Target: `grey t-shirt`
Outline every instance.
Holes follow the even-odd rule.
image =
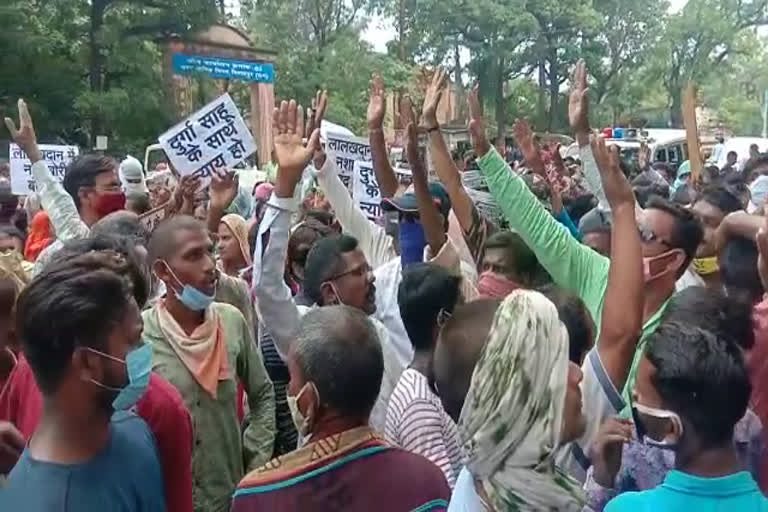
[[[162,512],[166,511],[162,473],[152,434],[144,421],[133,413],[123,411],[114,413],[110,426],[110,438],[104,450],[89,461],[81,464],[67,465],[39,461],[32,458],[27,448],[9,475],[7,487],[0,490],[0,510],[32,512],[95,512],[99,511],[122,512]]]

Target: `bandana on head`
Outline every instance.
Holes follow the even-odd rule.
[[[563,419],[568,373],[568,338],[554,305],[538,292],[517,290],[506,298],[497,311],[489,337],[473,373],[469,390],[459,420],[459,433],[466,465],[473,476],[481,482],[494,510],[535,510],[582,511],[583,500],[578,483],[555,467],[554,452],[558,448]]]

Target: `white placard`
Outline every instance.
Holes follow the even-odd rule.
[[[327,137],[326,150],[335,160],[339,173],[339,177],[348,189],[352,190],[352,182],[354,171],[356,161],[371,161],[371,149],[367,139],[357,137],[353,137],[337,134],[329,133]]]
[[[159,223],[165,220],[168,202],[139,216],[139,222],[151,233]]]
[[[226,167],[231,168],[255,152],[256,146],[253,137],[247,128],[239,111],[228,94],[224,94],[160,136],[159,141],[172,163],[181,175],[195,174],[201,178],[203,186],[207,185],[214,170]]]
[[[31,171],[32,164],[25,152],[16,143],[10,143],[9,148],[9,159],[12,194],[25,196],[34,193],[36,189],[35,181]],[[39,148],[51,174],[57,181],[62,182],[67,167],[79,154],[78,146],[39,144]]]
[[[377,219],[381,214],[381,206],[380,208],[381,196],[380,190],[373,167],[372,162],[354,161],[354,167],[352,193],[353,199],[358,206],[369,219]]]

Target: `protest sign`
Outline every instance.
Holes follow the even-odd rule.
[[[327,137],[326,150],[335,160],[339,173],[339,177],[348,189],[352,190],[352,181],[354,173],[355,161],[371,161],[371,149],[367,139],[357,137],[353,137],[337,134],[329,133]]]
[[[13,194],[26,196],[35,192],[36,186],[31,170],[32,165],[26,153],[15,143],[11,143],[9,147],[11,184]],[[62,181],[67,167],[79,154],[78,146],[40,144],[39,148],[51,174],[57,181]]]
[[[369,219],[376,220],[382,213],[380,203],[382,199],[380,189],[375,174],[372,162],[355,161],[354,166],[352,193],[353,199],[357,205]],[[407,169],[395,169],[395,173],[399,183],[403,184],[406,183],[410,184],[412,177],[411,171]]]
[[[148,232],[152,232],[157,225],[165,219],[168,204],[168,202],[139,216],[139,222],[146,228]]]
[[[195,175],[201,179],[203,186],[207,186],[211,175],[218,168],[231,168],[255,152],[256,148],[252,135],[248,130],[239,111],[228,94],[224,94],[160,136],[159,141],[172,163],[181,175]]]

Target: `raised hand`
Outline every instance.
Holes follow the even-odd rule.
[[[12,138],[28,156],[33,164],[42,159],[42,155],[38,147],[32,119],[29,113],[27,105],[23,99],[18,99],[18,108],[20,124],[18,129],[11,118],[6,117],[4,120],[6,126],[10,133]]]
[[[529,165],[534,161],[541,159],[538,146],[534,139],[534,134],[529,123],[525,120],[517,119],[513,125],[513,132],[514,138],[518,145],[526,161]]]
[[[599,484],[608,488],[613,488],[615,479],[621,465],[623,444],[631,441],[633,437],[634,425],[630,420],[611,417],[605,421],[598,432],[595,443],[591,451],[591,457],[594,467],[593,479]]]
[[[233,202],[237,195],[239,190],[239,176],[236,172],[225,169],[218,169],[212,175],[209,189],[210,201],[210,208],[222,211],[226,209]]]
[[[478,158],[484,156],[491,148],[485,132],[485,127],[482,110],[479,100],[479,84],[475,86],[468,96],[468,102],[470,113],[469,129],[471,134],[476,156]]]
[[[433,130],[439,126],[436,113],[439,104],[445,89],[447,74],[442,68],[438,68],[433,75],[431,83],[427,89],[422,112],[422,127],[428,130]]]
[[[415,182],[420,178],[426,183],[427,178],[427,174],[425,165],[419,154],[418,141],[418,131],[415,123],[411,122],[406,125],[406,133],[407,137],[406,144],[406,155]]]
[[[304,132],[304,119],[303,108],[297,105],[294,99],[289,102],[282,101],[279,108],[275,108],[273,114],[273,140],[275,157],[278,168],[278,174],[276,183],[275,192],[278,197],[291,197],[295,187],[318,146],[320,133],[319,129],[315,129],[310,136],[306,146],[303,142]]]
[[[307,114],[307,121],[305,131],[305,133],[311,133],[316,129],[320,129],[327,109],[328,101],[328,94],[327,90],[318,90],[311,103],[311,109],[308,109]]]
[[[417,119],[416,113],[413,106],[412,101],[409,95],[403,95],[400,102],[399,109],[400,116],[402,124],[407,129],[408,125],[413,124],[415,129],[416,125]]]
[[[368,130],[381,129],[386,111],[386,105],[384,95],[384,85],[382,77],[378,74],[374,74],[371,81],[370,86],[369,106],[367,112]]]
[[[587,80],[587,71],[586,66],[583,60],[579,60],[574,71],[572,78],[572,87],[569,99],[569,123],[572,130],[575,134],[582,133],[590,133],[589,115],[589,104]]]
[[[630,204],[634,209],[635,198],[630,184],[628,180],[621,170],[619,160],[619,148],[613,144],[610,148],[606,147],[605,139],[602,135],[592,136],[590,143],[593,155],[595,159],[600,173],[604,191],[610,206],[614,209],[623,204]]]

